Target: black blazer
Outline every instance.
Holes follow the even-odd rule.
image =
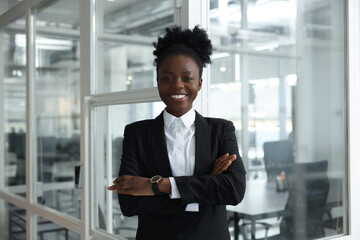
[[[174,177],[182,199],[170,199],[168,195],[139,197],[119,194],[119,202],[124,216],[138,215],[138,226],[136,239],[146,240],[161,239],[159,240],[183,239],[198,240],[202,239],[211,240],[221,240],[230,239],[226,214],[226,205],[235,205],[242,201],[245,191],[245,169],[238,152],[237,143],[232,122],[221,119],[211,118],[205,118],[196,112],[195,127],[195,168],[193,176]],[[125,127],[122,158],[119,175],[127,174],[146,177],[150,177],[159,174],[166,178],[172,176],[167,150],[164,129],[163,112],[156,119],[140,121],[130,124]],[[225,153],[236,154],[237,158],[226,171],[217,176],[209,175],[217,158]],[[200,203],[199,213],[194,213],[185,212],[186,203]]]

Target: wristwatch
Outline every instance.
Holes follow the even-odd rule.
[[[157,195],[162,195],[166,193],[164,193],[159,190],[158,183],[162,178],[162,176],[158,175],[156,175],[154,176],[150,179],[150,183],[152,184],[152,189],[156,196]]]

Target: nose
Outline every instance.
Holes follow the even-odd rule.
[[[180,76],[177,76],[177,78],[176,76],[172,82],[172,88],[177,89],[179,89],[184,88],[184,84]]]

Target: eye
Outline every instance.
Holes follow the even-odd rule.
[[[185,77],[185,81],[190,81],[194,79],[190,77]]]
[[[173,79],[169,76],[165,76],[161,78],[163,81],[170,81]]]

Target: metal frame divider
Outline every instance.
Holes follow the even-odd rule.
[[[94,35],[93,33],[95,24],[94,9],[95,0],[79,0],[80,8],[80,86],[81,116],[81,163],[83,170],[82,178],[83,186],[81,193],[81,222],[82,220],[81,229],[81,239],[91,239],[91,228],[92,212],[90,206],[90,202],[92,197],[90,194],[91,181],[90,166],[90,149],[88,140],[90,135],[88,112],[89,106],[87,102],[88,96],[90,96],[93,82],[94,72]]]
[[[349,219],[349,235],[341,239],[360,239],[360,230],[358,226],[360,225],[360,194],[358,188],[360,184],[360,177],[359,173],[360,167],[360,150],[357,145],[360,141],[360,74],[359,65],[360,67],[360,2],[356,0],[348,0],[347,3],[347,62],[348,69],[347,70],[348,86],[347,90],[348,96],[347,102],[348,106],[348,148],[349,146],[348,155],[349,163],[348,168],[348,187],[349,205],[348,209]]]

